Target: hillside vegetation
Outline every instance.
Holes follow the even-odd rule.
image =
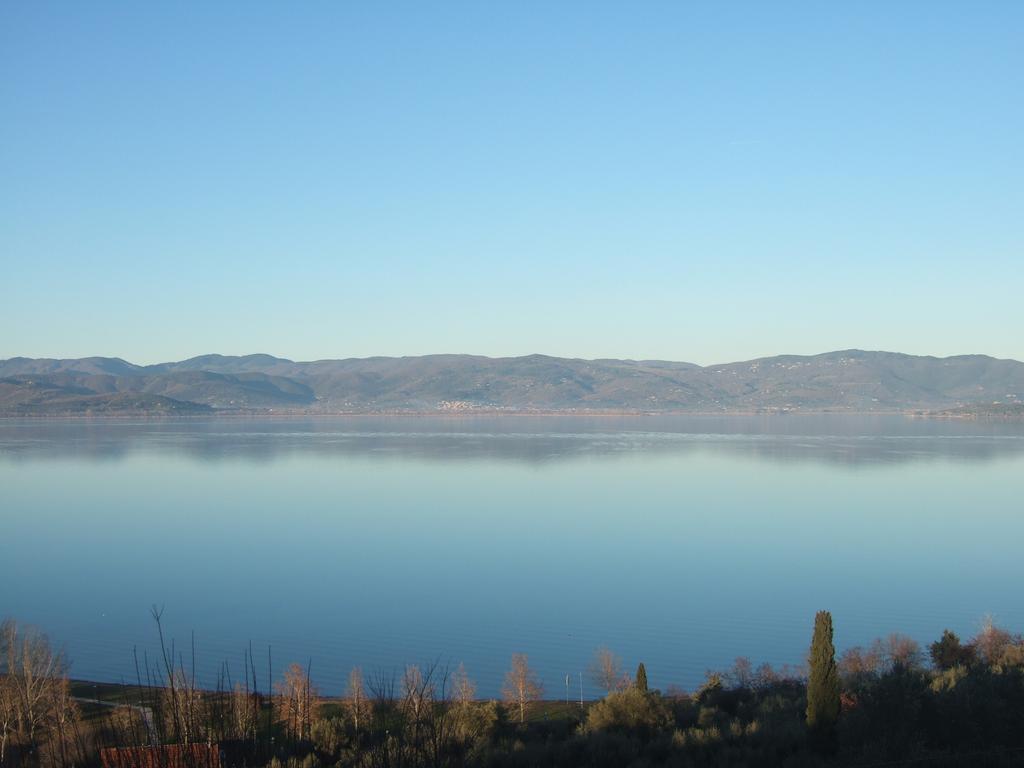
[[[67,412],[85,409],[89,401],[76,405],[76,398],[133,394],[137,398],[103,400],[109,409],[124,407],[184,412],[197,405],[221,411],[283,410],[300,412],[449,411],[482,410],[544,411],[718,412],[772,410],[832,410],[854,412],[908,410],[939,410],[1024,400],[1024,363],[976,355],[939,358],[853,350],[810,356],[782,356],[705,367],[683,362],[567,359],[536,355],[506,359],[453,354],[395,358],[385,357],[297,362],[265,355],[234,357],[210,355],[180,361],[140,367],[117,358],[49,359],[15,358],[0,362],[0,414]]]

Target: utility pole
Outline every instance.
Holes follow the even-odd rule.
[[[569,705],[569,693],[570,675],[567,673],[565,676],[566,698],[565,698],[567,709]]]
[[[580,697],[580,704],[581,712],[583,711],[584,707],[583,693],[583,689],[582,672],[579,673]]]

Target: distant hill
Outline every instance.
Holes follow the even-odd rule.
[[[71,384],[62,386],[45,378],[25,377],[0,377],[0,415],[15,416],[51,415],[56,416],[111,415],[197,415],[214,413],[213,409],[206,405],[178,400],[158,395],[128,392],[99,393]]]
[[[126,376],[141,373],[143,369],[118,358],[93,357],[76,359],[59,359],[18,357],[0,362],[0,376],[13,375],[54,374],[71,371],[86,374]]]
[[[941,358],[849,350],[810,356],[781,356],[710,366],[668,361],[584,360],[534,355],[512,358],[450,355],[392,358],[382,357],[298,362],[266,355],[233,356],[207,355],[182,361],[140,367],[117,358],[49,359],[14,358],[0,362],[0,415],[69,412],[74,400],[107,396],[106,413],[122,407],[183,414],[190,405],[209,411],[341,412],[510,410],[537,411],[727,412],[775,410],[856,412],[918,410],[933,411],[1024,400],[1024,363],[976,355]]]

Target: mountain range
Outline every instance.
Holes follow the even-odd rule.
[[[118,358],[40,359],[19,357],[0,361],[0,414],[8,416],[140,413],[164,415],[279,412],[308,413],[473,411],[652,412],[842,411],[851,412],[930,410],[1024,401],[1024,362],[977,355],[937,358],[885,352],[846,350],[810,356],[785,355],[710,366],[656,360],[574,359],[535,355],[507,358],[458,355],[359,358],[298,362],[263,354],[240,356],[205,355],[182,361],[139,366]]]

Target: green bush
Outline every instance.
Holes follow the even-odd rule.
[[[610,694],[604,699],[591,707],[587,714],[584,730],[589,733],[604,731],[616,731],[635,732],[649,735],[671,728],[673,719],[668,707],[658,694],[644,692],[634,687],[626,690]]]

